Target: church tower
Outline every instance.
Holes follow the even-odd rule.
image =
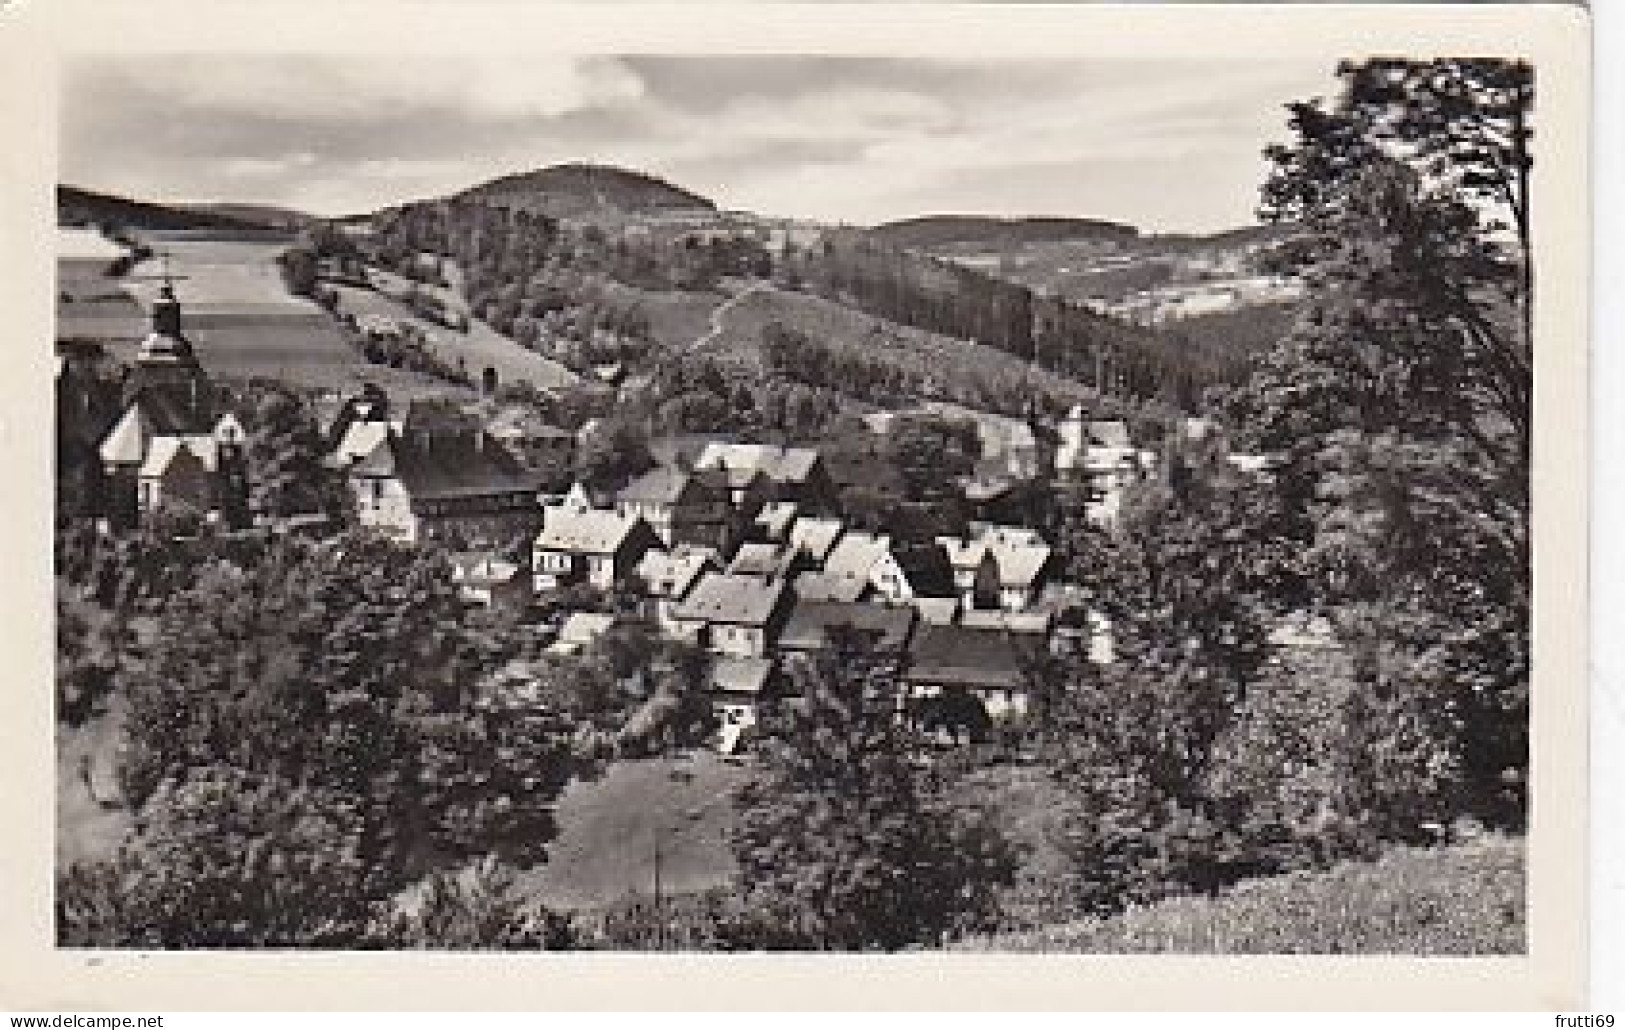
[[[208,381],[183,331],[180,306],[171,284],[166,281],[153,305],[151,317],[152,329],[143,341],[124,388],[124,401],[126,406],[140,398],[162,425],[159,431],[173,433],[208,433],[211,427],[212,405]]]

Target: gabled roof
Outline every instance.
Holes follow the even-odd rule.
[[[1132,448],[1133,445],[1129,435],[1127,424],[1122,419],[1110,419],[1108,420],[1089,420],[1085,424],[1089,437],[1103,446],[1117,448]]]
[[[844,530],[844,525],[839,519],[802,517],[793,522],[789,531],[789,539],[791,546],[805,553],[820,564],[824,562]]]
[[[875,565],[889,554],[891,544],[889,536],[857,531],[851,531],[843,535],[825,559],[824,570],[826,575],[866,581]]]
[[[486,586],[510,582],[523,571],[523,566],[498,554],[487,552],[456,553],[450,557],[453,582],[470,586]]]
[[[740,546],[727,566],[727,571],[732,574],[760,576],[777,576],[786,573],[795,553],[784,551],[777,545],[769,543],[745,543]]]
[[[892,559],[903,572],[912,591],[917,594],[940,596],[953,596],[955,592],[954,571],[946,553],[941,546],[934,543],[896,544],[891,549]]]
[[[696,469],[723,467],[729,469],[731,478],[737,469],[742,473],[760,472],[774,482],[804,482],[809,478],[819,459],[818,451],[808,448],[722,442],[714,441],[706,445],[695,464]],[[740,481],[732,485],[745,485]]]
[[[1026,634],[1013,634],[1004,630],[958,625],[922,625],[910,646],[911,663],[906,677],[913,681],[980,689],[1025,690],[1027,685],[1023,670],[1027,662],[1039,652],[1042,643]]]
[[[557,551],[590,555],[610,555],[615,553],[642,520],[637,518],[625,518],[612,511],[600,509],[578,511],[560,506],[543,508],[543,527],[534,540],[534,549],[538,551]]]
[[[636,568],[636,573],[651,595],[675,600],[683,597],[704,572],[717,570],[714,552],[708,549],[680,547],[671,552],[651,551],[642,558]]]
[[[859,600],[872,589],[868,578],[858,578],[813,571],[808,571],[797,576],[794,581],[795,592],[798,597],[809,600],[841,601],[850,602]]]
[[[968,537],[938,536],[936,541],[946,552],[951,565],[958,570],[977,569],[988,554],[992,555],[999,574],[1000,586],[1028,588],[1036,581],[1049,559],[1051,550],[1036,532],[1022,527],[1012,527],[987,524],[972,524],[978,535]]]
[[[743,657],[720,657],[712,664],[710,675],[710,687],[717,692],[735,694],[760,694],[770,682],[773,667],[771,659]]]
[[[609,614],[586,612],[574,612],[569,615],[561,626],[558,636],[550,649],[559,652],[573,652],[589,646],[612,627],[616,616]]]
[[[921,622],[936,625],[945,625],[953,623],[958,615],[959,601],[958,597],[915,597],[911,603],[913,608],[918,612]]]
[[[992,550],[998,571],[1001,587],[1028,588],[1037,581],[1049,560],[1051,551],[1047,545],[1025,546],[1010,546],[994,544]]]
[[[99,446],[99,453],[103,463],[132,465],[141,463],[145,457],[148,444],[155,434],[155,429],[142,404],[138,402],[129,406],[121,417],[104,438]]]
[[[390,430],[389,422],[382,421],[357,421],[349,423],[333,455],[335,464],[342,468],[349,468],[356,462],[368,457],[387,440]],[[389,474],[393,473],[391,461]]]
[[[754,576],[709,572],[674,609],[673,616],[678,619],[752,626],[764,626],[778,609],[785,595],[786,585],[782,579],[770,580]]]
[[[657,466],[632,480],[616,494],[617,500],[621,502],[674,504],[679,500],[690,481],[690,474],[668,466]]]
[[[817,650],[829,646],[829,628],[835,626],[850,626],[861,632],[877,634],[873,650],[884,653],[895,653],[904,650],[917,615],[912,607],[861,603],[806,600],[798,601],[779,640],[779,647],[790,650]]]
[[[764,527],[773,538],[782,538],[786,536],[789,527],[796,518],[798,507],[794,501],[781,501],[765,504],[754,521],[758,525]]]
[[[414,501],[520,493],[535,493],[535,483],[515,457],[498,442],[482,435],[423,438],[414,434],[396,435],[389,436],[387,450],[393,455],[394,473]]]
[[[190,436],[157,436],[153,438],[138,473],[143,478],[161,477],[173,463],[184,453],[199,462],[204,469],[211,472],[216,469],[218,462],[218,447],[214,437],[206,435]]]

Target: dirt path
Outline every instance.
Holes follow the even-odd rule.
[[[769,291],[768,285],[761,283],[753,283],[743,290],[717,306],[710,314],[710,327],[708,332],[683,348],[680,353],[687,354],[696,353],[716,340],[724,330],[724,319],[734,308],[753,295]]]

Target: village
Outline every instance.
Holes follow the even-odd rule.
[[[310,398],[326,465],[348,485],[357,526],[407,547],[431,543],[449,549],[456,590],[468,605],[507,611],[543,634],[551,654],[584,653],[619,623],[635,622],[706,655],[718,750],[731,754],[745,747],[762,701],[791,689],[793,666],[831,648],[842,627],[861,633],[899,685],[897,708],[946,741],[980,739],[1019,722],[1029,707],[1033,664],[1041,656],[1111,662],[1110,621],[1064,576],[1041,527],[1022,524],[1020,508],[999,503],[1015,481],[1081,496],[1090,520],[1108,529],[1129,487],[1157,473],[1158,454],[1135,445],[1122,419],[1092,419],[1078,406],[1056,425],[1048,448],[1023,421],[938,403],[865,417],[864,426],[880,440],[906,417],[957,418],[977,427],[981,458],[954,486],[971,515],[961,533],[916,540],[850,525],[826,460],[817,447],[748,443],[710,436],[660,441],[653,466],[606,490],[558,478],[602,425],[596,418],[572,433],[521,411],[438,398],[396,399],[373,383],[353,392],[317,391]],[[128,530],[160,510],[230,530],[251,530],[242,420],[223,405],[188,340],[174,283],[165,283],[151,308],[151,326],[122,384],[122,413],[96,446],[108,488],[99,524],[106,533]],[[1257,474],[1258,460],[1231,454],[1231,463]],[[1186,433],[1208,432],[1202,420],[1189,419]],[[302,520],[308,529],[322,525],[314,512]]]

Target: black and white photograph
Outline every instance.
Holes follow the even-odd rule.
[[[108,49],[63,55],[55,121],[53,424],[30,427],[51,441],[52,767],[52,946],[76,953],[220,951],[770,953],[1527,958],[1531,953],[1531,707],[1561,684],[1535,676],[1535,633],[1536,386],[1539,337],[1550,278],[1539,261],[1548,68],[1527,53],[1433,47],[1228,53],[1220,37],[1198,52],[1061,52],[593,47],[422,52]]]

